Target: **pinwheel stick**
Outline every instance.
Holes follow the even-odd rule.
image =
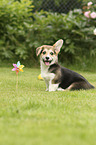
[[[16,86],[16,92],[18,89],[18,74],[15,75],[17,75]]]

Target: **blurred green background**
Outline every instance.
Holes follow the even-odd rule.
[[[48,44],[52,45],[59,39],[63,39],[64,43],[61,51],[59,55],[59,62],[63,63],[65,65],[74,65],[81,68],[86,69],[90,68],[90,66],[93,71],[94,70],[96,62],[96,36],[93,32],[96,27],[96,17],[95,19],[87,18],[84,16],[84,12],[89,10],[87,8],[83,10],[84,6],[87,6],[88,0],[47,0],[46,1],[42,0],[6,0],[1,0],[0,3],[0,66],[1,66],[7,63],[14,62],[18,60],[22,61],[28,66],[34,66],[32,65],[38,66],[39,62],[39,57],[37,62],[37,57],[35,52],[37,47],[42,46],[40,45]],[[92,12],[96,10],[95,0],[92,0],[93,4],[90,8]]]

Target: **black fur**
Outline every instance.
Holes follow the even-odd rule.
[[[71,90],[75,90],[86,89],[91,89],[95,87],[93,86],[81,75],[75,72],[64,67],[62,67],[58,64],[56,63],[52,65],[49,67],[49,72],[53,73],[57,75],[58,71],[60,74],[61,75],[58,75],[54,81],[54,83],[60,83],[59,86],[60,87],[64,89],[68,88],[71,84],[72,85]]]

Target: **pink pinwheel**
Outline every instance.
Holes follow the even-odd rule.
[[[17,75],[19,71],[23,72],[23,69],[21,69],[25,66],[24,65],[20,65],[20,61],[18,61],[17,64],[13,64],[14,68],[13,67],[12,71],[16,71],[16,73]]]
[[[23,72],[23,69],[21,69],[25,66],[24,65],[20,65],[20,61],[18,61],[17,64],[13,64],[14,68],[13,67],[12,71],[16,71],[17,78],[16,85],[16,91],[18,88],[18,75],[19,71]]]
[[[19,70],[20,69],[18,69],[16,64],[13,64],[14,68],[13,67],[12,71],[16,71],[16,74],[18,74]]]

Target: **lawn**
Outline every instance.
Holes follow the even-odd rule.
[[[85,90],[77,91],[51,92],[45,92],[45,85],[44,81],[37,80],[37,77],[41,71],[39,69],[25,68],[23,74],[21,71],[19,74],[19,78],[18,91],[16,91],[16,73],[11,71],[12,68],[6,68],[1,67],[0,70],[0,145],[95,145],[96,143],[96,90],[91,90],[83,91]],[[81,74],[91,83],[96,87],[96,73],[90,72],[78,72]]]

